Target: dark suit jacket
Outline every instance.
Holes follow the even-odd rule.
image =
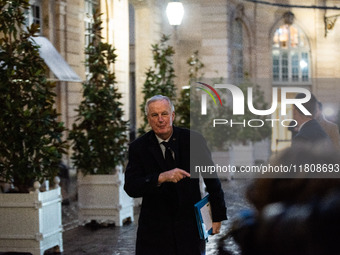
[[[298,133],[293,137],[292,144],[293,146],[300,145],[315,145],[324,146],[329,147],[327,146],[332,146],[331,143],[330,139],[318,122],[314,119],[312,119],[304,124]]]
[[[337,149],[339,152],[340,150],[340,138],[339,129],[338,125],[329,121],[322,117],[320,120],[318,120],[319,123],[325,132],[329,137],[335,149]]]
[[[150,131],[130,144],[129,151],[129,160],[125,175],[125,190],[127,194],[133,197],[143,197],[137,233],[136,254],[155,255],[170,255],[179,254],[188,255],[201,254],[202,247],[204,247],[204,241],[200,240],[194,211],[194,204],[201,199],[198,178],[186,178],[177,183],[164,183],[158,187],[158,177],[160,173],[166,171],[165,161],[160,147],[153,131]],[[211,160],[210,153],[202,136],[198,134],[182,128],[174,127],[174,131],[170,141],[175,154],[176,166],[190,173],[190,136],[192,142],[195,141],[195,145],[200,147],[197,158],[206,163],[213,164]],[[221,221],[227,219],[224,198],[224,194],[219,180],[215,178],[205,179],[205,183],[210,194],[210,200],[212,208],[213,221]]]

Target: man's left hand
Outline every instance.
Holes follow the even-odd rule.
[[[212,233],[213,235],[216,234],[220,233],[221,223],[222,222],[213,222],[212,225],[213,230]]]

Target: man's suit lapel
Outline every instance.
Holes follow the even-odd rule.
[[[162,171],[166,171],[166,167],[165,162],[160,146],[156,137],[154,133],[155,132],[151,132],[149,139],[150,141],[150,145],[149,149],[151,154],[152,154],[158,164],[162,170]]]
[[[173,127],[173,135],[172,135],[170,143],[171,143],[171,147],[174,152],[175,156],[176,167],[179,166],[180,159],[179,148],[179,130],[175,127]]]

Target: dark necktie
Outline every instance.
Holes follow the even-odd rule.
[[[162,184],[165,199],[167,202],[169,206],[169,211],[171,215],[175,215],[178,210],[178,195],[175,183],[169,182]],[[165,160],[166,168],[167,170],[171,170],[175,168],[175,162],[169,142],[162,141],[164,142],[160,143],[165,147]]]
[[[173,157],[171,148],[170,147],[169,142],[162,141],[164,142],[160,143],[163,144],[165,147],[165,161],[167,170],[171,170],[175,168],[175,161]]]

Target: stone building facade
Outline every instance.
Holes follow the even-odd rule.
[[[172,44],[175,48],[176,54],[174,58],[177,78],[176,83],[179,89],[183,86],[188,84],[188,68],[186,61],[195,50],[199,51],[204,66],[204,78],[211,81],[222,79],[227,82],[235,83],[247,77],[253,83],[260,85],[266,96],[266,100],[271,103],[272,89],[291,86],[306,88],[312,92],[332,113],[329,117],[336,122],[336,116],[339,111],[340,92],[339,87],[339,65],[336,60],[340,54],[338,42],[340,38],[340,24],[336,24],[336,15],[340,14],[340,1],[309,0],[303,1],[275,0],[262,1],[250,0],[182,0],[185,9],[185,13],[182,24],[175,29],[171,28],[168,24],[164,14],[167,1],[146,0],[142,1],[130,1],[134,6],[138,16],[136,20],[136,85],[139,92],[145,77],[144,73],[146,66],[150,65],[149,55],[141,55],[151,53],[144,51],[161,33],[172,34]],[[273,127],[271,150],[276,151],[289,145],[290,132],[280,126]],[[270,117],[274,119],[282,118],[277,111]]]
[[[27,19],[28,23],[38,23],[41,27],[40,32],[40,36],[45,37],[50,42],[80,79],[74,81],[59,79],[54,74],[54,67],[50,68],[50,75],[51,79],[56,81],[56,91],[57,97],[56,102],[57,110],[61,115],[61,119],[67,128],[71,129],[76,117],[75,111],[82,99],[82,86],[81,81],[86,80],[85,55],[85,49],[87,41],[87,29],[93,21],[93,12],[94,8],[100,8],[102,13],[103,25],[103,36],[105,40],[115,46],[118,57],[115,64],[116,81],[124,99],[124,110],[126,114],[125,119],[128,119],[129,105],[129,44],[128,9],[129,5],[127,0],[114,0],[110,1],[90,0],[30,0],[31,8],[27,14]],[[64,160],[69,165],[71,164],[69,155]],[[61,63],[55,62],[56,69]]]
[[[98,4],[103,14],[103,37],[116,47],[118,57],[115,67],[119,89],[122,93],[126,120],[131,120],[132,132],[140,125],[141,117],[139,106],[142,101],[141,93],[146,71],[152,64],[151,45],[159,40],[162,34],[172,34],[171,43],[175,49],[174,65],[176,74],[176,83],[179,90],[189,82],[187,60],[194,51],[198,50],[204,65],[204,78],[210,81],[218,79],[236,83],[244,78],[248,78],[254,83],[259,84],[265,93],[267,101],[271,103],[272,87],[295,86],[309,88],[325,106],[334,110],[334,121],[339,110],[340,93],[338,81],[340,74],[340,66],[337,61],[340,57],[340,23],[336,23],[335,16],[340,14],[340,1],[312,0],[295,1],[287,0],[268,0],[264,1],[248,0],[182,0],[185,12],[182,24],[175,29],[168,24],[165,11],[168,0],[31,0],[32,5],[40,6],[40,13],[35,13],[41,25],[41,35],[48,39],[82,80],[86,79],[85,59],[84,50],[86,42],[86,24],[91,21],[91,6]],[[74,110],[81,100],[82,87],[80,82],[57,81],[57,107],[67,128],[71,128],[76,114]],[[276,141],[290,139],[288,131],[276,127],[273,129],[271,150],[274,151],[287,146]],[[275,112],[271,118],[279,118]]]

